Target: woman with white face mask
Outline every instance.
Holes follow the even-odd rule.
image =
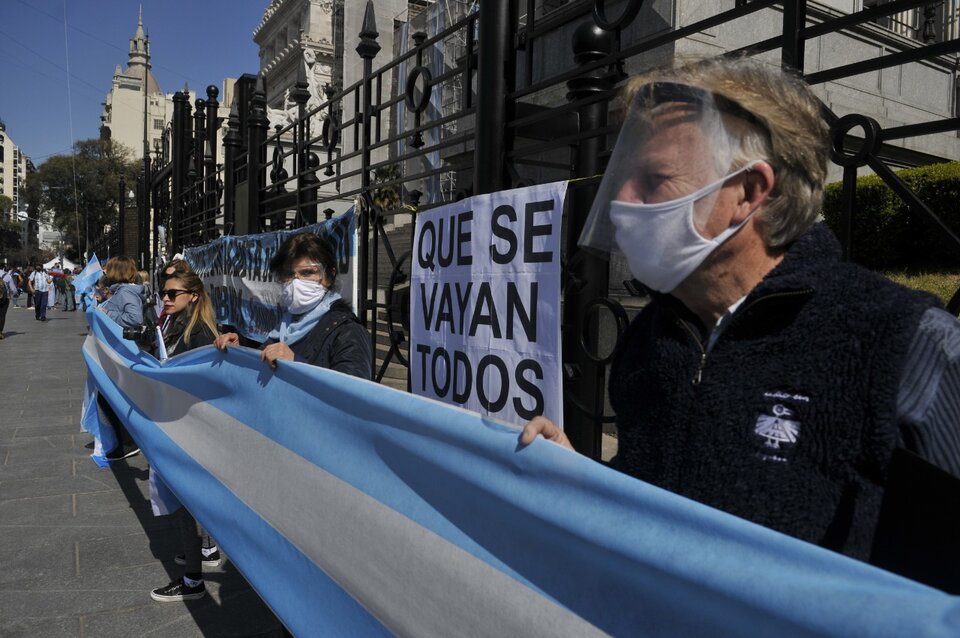
[[[275,280],[282,284],[281,305],[284,311],[280,325],[270,333],[262,349],[262,359],[275,369],[279,360],[296,361],[331,369],[363,378],[371,378],[372,360],[370,337],[348,304],[341,299],[335,285],[336,269],[336,256],[332,246],[325,240],[311,233],[301,233],[288,237],[269,264]],[[223,351],[230,345],[239,345],[239,336],[234,333],[226,333],[217,339],[216,346]]]

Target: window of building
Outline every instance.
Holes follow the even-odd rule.
[[[945,0],[938,3],[931,3],[922,7],[913,8],[880,17],[875,20],[876,24],[891,30],[902,36],[926,43],[940,42],[955,39],[958,33],[958,0]],[[866,9],[889,3],[892,0],[863,0],[863,8]]]
[[[162,119],[156,118],[153,121],[153,128],[156,130],[162,130],[164,126],[164,123]]]

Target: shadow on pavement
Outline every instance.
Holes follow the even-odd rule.
[[[205,636],[281,637],[290,635],[255,591],[227,557],[219,567],[204,570],[204,579],[208,589],[208,595],[198,600],[166,603],[156,602],[157,605],[182,605],[189,611],[201,633]],[[141,455],[110,464],[110,469],[147,537],[152,555],[162,562],[170,581],[183,576],[183,567],[174,563],[174,556],[182,552],[178,523],[174,518],[177,514],[154,517],[149,498],[144,496],[141,488],[149,483],[148,461]],[[145,596],[149,590],[167,583],[144,583]],[[217,591],[217,596],[210,595],[211,588]]]

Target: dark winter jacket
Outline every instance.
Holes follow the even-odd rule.
[[[705,331],[699,320],[672,296],[657,296],[638,316],[625,333],[611,371],[610,398],[618,416],[619,452],[614,464],[627,473],[693,499],[794,536],[864,559],[869,555],[891,455],[903,443],[896,422],[896,399],[904,358],[922,313],[937,303],[932,297],[900,287],[880,276],[840,260],[839,246],[828,228],[818,225],[802,236],[737,309],[709,353],[705,351]]]
[[[196,322],[190,334],[189,343],[184,340],[184,335],[187,323],[189,319],[186,312],[181,312],[169,318],[163,331],[164,346],[169,357],[200,347],[213,344],[217,335],[211,332],[209,328],[200,320]]]
[[[351,309],[350,304],[338,299],[320,319],[317,324],[305,337],[290,345],[296,361],[334,370],[366,379],[371,378],[372,358],[370,336]],[[277,342],[269,339],[264,346]]]

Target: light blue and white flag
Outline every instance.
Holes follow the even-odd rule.
[[[75,294],[75,302],[82,303],[85,310],[90,311],[95,307],[94,298],[92,292],[93,288],[102,276],[102,266],[94,253],[87,264],[79,274],[75,276],[74,280]]]
[[[94,384],[120,415],[170,489],[210,533],[285,625],[297,636],[588,636],[592,635],[743,636],[960,636],[960,599],[642,483],[543,440],[518,450],[518,430],[463,410],[324,369],[284,361],[272,372],[254,350],[200,348],[160,363],[123,341],[96,312],[83,351]]]

